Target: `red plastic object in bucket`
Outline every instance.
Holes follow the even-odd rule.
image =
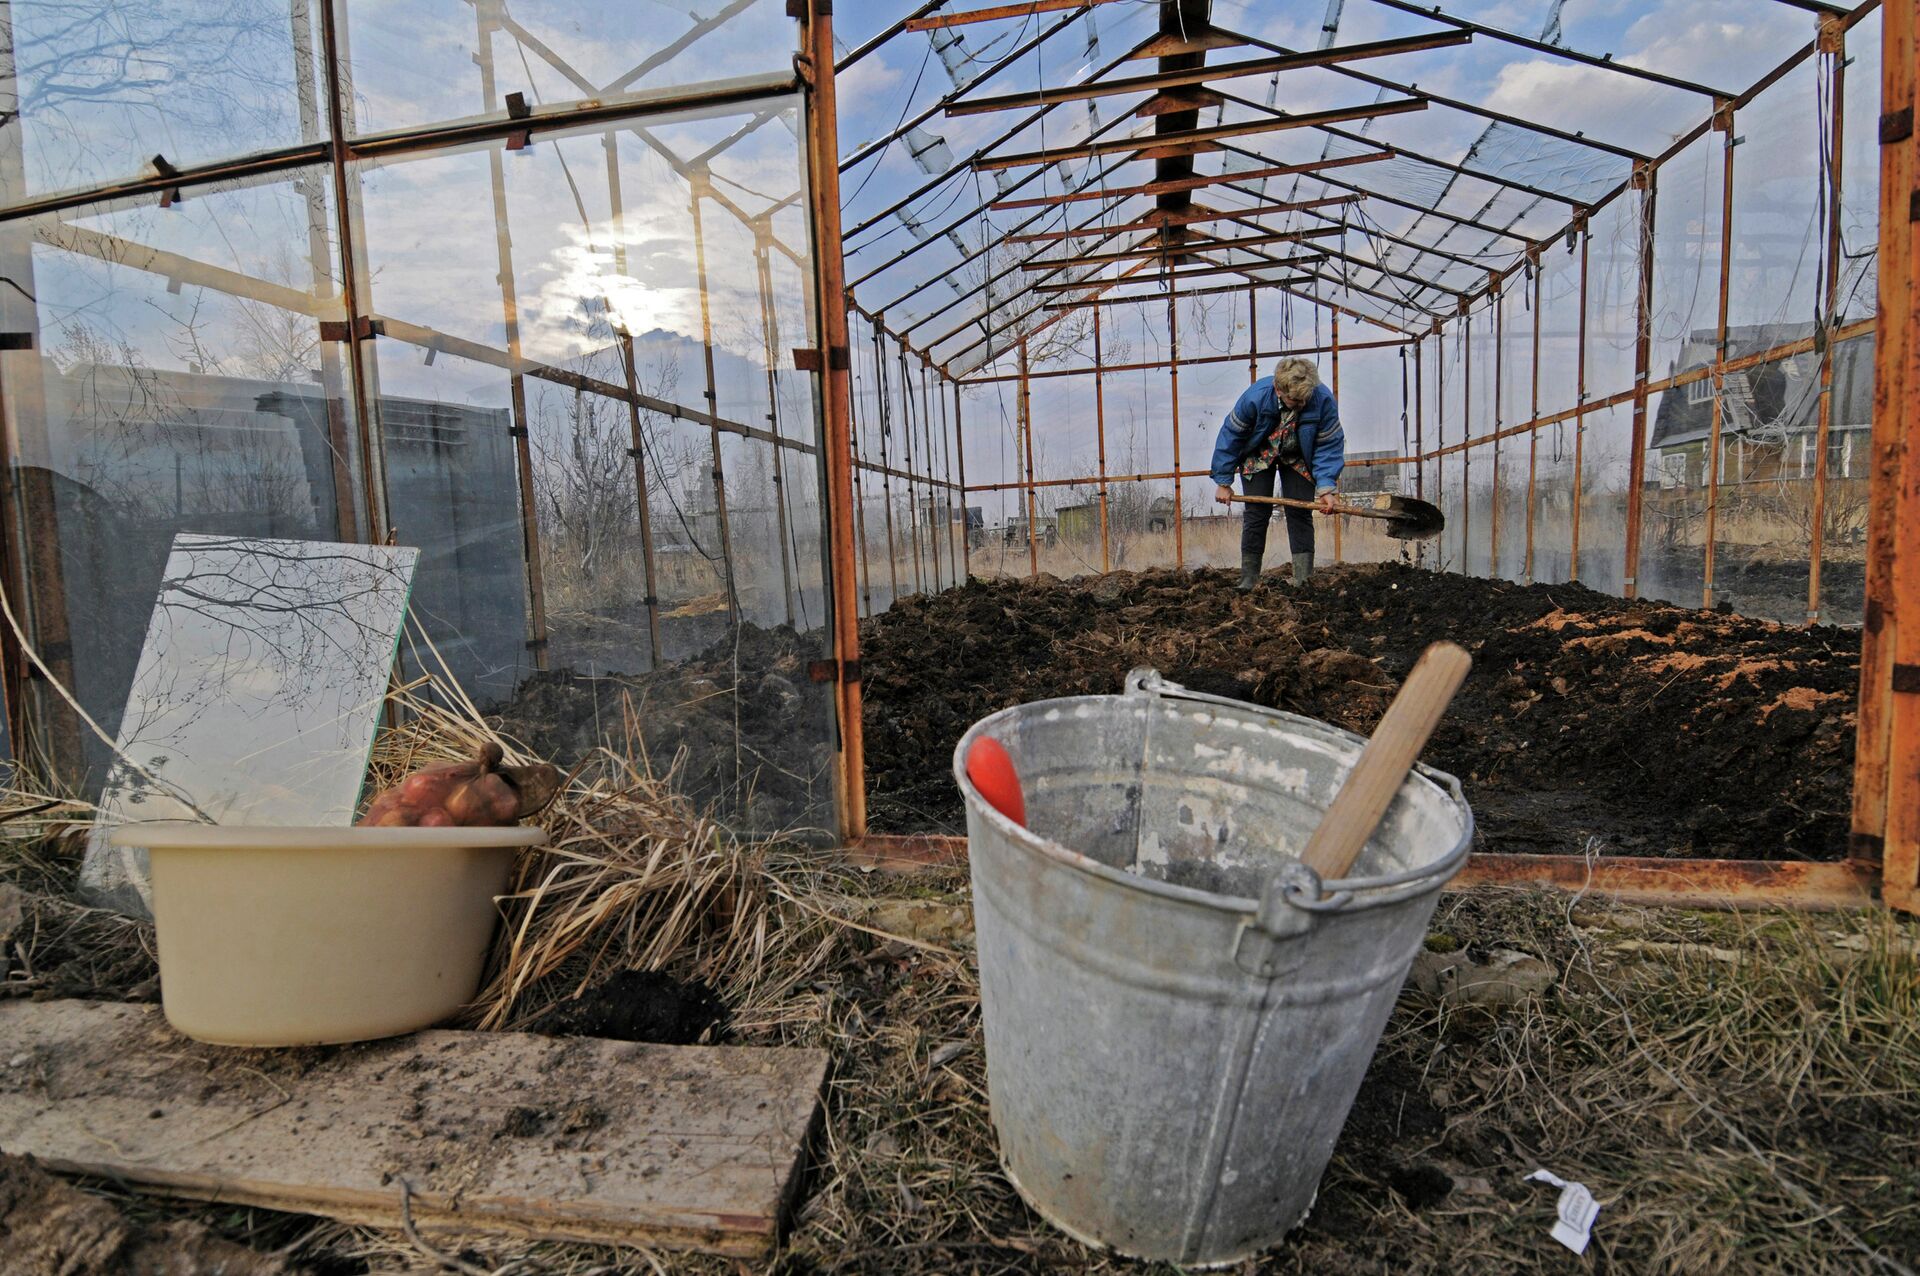
[[[966,760],[967,776],[987,803],[1019,825],[1026,826],[1026,814],[1023,794],[1017,773],[1008,752],[997,740],[982,735],[969,747]]]

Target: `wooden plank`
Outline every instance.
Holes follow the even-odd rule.
[[[771,1249],[796,1181],[803,1146],[818,1118],[828,1056],[818,1050],[671,1047],[575,1038],[440,1031],[347,1047],[246,1051],[201,1045],[174,1033],[154,1007],[78,1001],[0,1004],[0,1039],[14,1065],[0,1070],[0,1148],[34,1156],[56,1171],[106,1177],[157,1193],[322,1215],[357,1224],[398,1227],[404,1186],[422,1231],[486,1231],[534,1238],[654,1246],[758,1257]]]

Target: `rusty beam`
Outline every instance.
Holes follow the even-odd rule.
[[[1826,288],[1819,322],[1830,331],[1838,324],[1839,285],[1842,245],[1841,211],[1844,163],[1845,24],[1829,15],[1821,20],[1821,51],[1828,55],[1830,82],[1825,136],[1821,140],[1827,151],[1824,268]],[[1809,626],[1821,620],[1821,591],[1829,469],[1829,447],[1833,409],[1834,344],[1830,337],[1821,343],[1818,403],[1809,554],[1809,575],[1806,617]]]
[[[1535,887],[1607,897],[1623,902],[1702,908],[1787,907],[1810,910],[1837,910],[1870,907],[1874,900],[1873,866],[1850,860],[1834,863],[1609,856],[1593,858],[1530,854],[1476,853],[1444,888],[1455,893],[1492,887]],[[957,870],[968,865],[968,842],[964,836],[920,834],[912,835],[872,835],[846,845],[840,853],[852,864],[888,873]]]
[[[831,0],[805,0],[802,38],[813,67],[804,137],[811,175],[810,210],[814,243],[816,324],[823,351],[818,374],[822,414],[825,512],[829,535],[829,586],[832,598],[832,643],[838,734],[838,803],[842,836],[855,840],[867,832],[862,687],[859,675],[859,625],[853,516],[857,507],[851,437],[851,352],[846,297],[837,149],[837,106]]]
[[[1260,228],[1252,219],[1268,215],[1300,211],[1310,211],[1329,206],[1348,206],[1361,202],[1365,196],[1347,195],[1308,200],[1268,203],[1244,209],[1220,209],[1197,206],[1193,212],[1179,213],[1161,210],[1132,222],[1058,231],[1005,235],[1002,242],[1013,244],[1056,242],[1069,239],[1096,237],[1118,232],[1163,229],[1172,226],[1186,226],[1228,220]]]
[[[1331,74],[1354,80],[1388,92],[1418,94],[1427,102],[1518,128],[1567,143],[1611,154],[1635,162],[1647,159],[1641,153],[1480,106],[1474,103],[1369,74],[1352,67],[1336,65],[1328,68]],[[1280,54],[1294,51],[1276,43],[1252,37],[1241,37],[1246,44]]]
[[[1633,405],[1630,446],[1625,538],[1625,563],[1622,593],[1627,599],[1637,598],[1641,540],[1648,415],[1652,304],[1653,300],[1655,219],[1658,172],[1652,164],[1641,165],[1636,176],[1643,193],[1639,214],[1638,242],[1639,278],[1636,294],[1636,327]]]
[[[1124,138],[973,160],[971,166],[978,171],[1053,164],[1064,160],[1098,158],[1116,154],[1136,153],[1134,158],[1160,158],[1212,149],[1215,143],[1229,139],[1301,128],[1323,128],[1330,124],[1425,110],[1428,104],[1424,98],[1401,98],[1384,102],[1291,115],[1277,115],[1260,120]]]
[[[925,123],[941,110],[947,99],[941,97],[930,106],[897,124],[887,132],[860,147],[840,161],[840,169],[843,174],[854,166]],[[1080,15],[1076,13],[1064,18],[1017,45],[990,65],[979,70],[973,82],[984,83],[1007,68],[1076,21]]]
[[[1109,527],[1109,496],[1108,491],[1104,404],[1104,366],[1101,312],[1096,307],[1093,317],[1094,388],[1096,415],[1098,490],[1102,567],[1103,574],[1111,571]]]
[[[1579,577],[1582,507],[1585,420],[1587,399],[1588,309],[1589,258],[1591,234],[1584,219],[1579,219],[1580,257],[1576,362],[1576,405],[1573,418],[1575,424],[1572,481],[1569,579],[1576,582]]]
[[[1068,258],[1043,258],[1022,263],[1020,269],[1024,271],[1042,271],[1065,265],[1091,265],[1194,256],[1205,253],[1302,243],[1308,240],[1341,234],[1338,226],[1232,238],[1210,237],[1179,241],[1142,241],[1122,250],[1103,253],[1076,253]]]
[[[1456,31],[1395,38],[1258,59],[1193,67],[1110,80],[1090,80],[1078,84],[951,103],[944,109],[952,117],[1137,93],[1150,93],[1177,87],[1210,85],[1220,80],[1276,74],[1283,71],[1449,47],[1469,42],[1473,33]]]
[[[1724,402],[1728,329],[1731,261],[1734,248],[1732,233],[1734,207],[1735,113],[1729,102],[1716,110],[1716,126],[1724,135],[1722,196],[1720,214],[1715,351],[1712,366],[1712,394],[1705,480],[1707,491],[1704,528],[1703,589],[1702,606],[1709,609],[1714,606],[1716,557],[1722,447],[1725,419]]]
[[[1214,175],[1161,180],[1130,186],[1016,200],[999,199],[987,205],[990,211],[1004,211],[1094,200],[1116,201],[1123,197],[1138,195],[1160,195],[1200,189],[1211,186],[1283,176],[1312,173],[1393,159],[1394,151],[1384,148],[1365,154],[1292,164],[1279,164],[1258,156],[1263,166],[1250,170]]]
[[[1185,269],[1161,276],[1142,276],[1139,283],[1151,279],[1160,284],[1176,284],[1192,278],[1216,276],[1223,274],[1244,274],[1254,270],[1273,269],[1304,270],[1300,263],[1313,258],[1297,257],[1231,264],[1211,263],[1204,266]],[[1031,286],[1030,291],[1047,294],[1066,292],[1092,287],[1097,283],[1115,284],[1123,281],[1115,279],[1079,283],[1065,282],[1042,283]],[[1296,281],[1260,279],[1260,282],[1278,285]],[[1130,256],[1141,257],[1145,255],[1136,254]]]
[[[1544,41],[1529,38],[1497,28],[1459,18],[1434,6],[1417,6],[1404,0],[1373,0],[1377,4],[1451,26],[1461,33],[1474,34],[1587,66],[1604,69],[1668,87],[1721,99],[1732,98],[1732,94],[1690,81],[1616,61],[1610,56],[1596,56]]]
[[[1071,9],[1088,9],[1098,5],[1117,2],[1115,0],[1020,0],[1020,2],[946,14],[932,14],[908,18],[901,25],[903,30],[915,32],[1031,16],[1040,13]]]

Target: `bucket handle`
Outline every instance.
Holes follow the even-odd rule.
[[[1248,925],[1274,939],[1299,932],[1300,926],[1281,911],[1283,905],[1310,914],[1359,912],[1399,903],[1432,890],[1433,879],[1445,880],[1468,854],[1469,842],[1466,838],[1444,858],[1421,867],[1368,877],[1351,877],[1324,882],[1317,872],[1300,863],[1289,864],[1270,877],[1255,920]],[[1178,699],[1223,706],[1239,711],[1282,716],[1279,712],[1228,697],[1194,691],[1170,681],[1148,666],[1129,671],[1124,683],[1126,696]],[[1434,777],[1458,800],[1463,798],[1457,778],[1435,772]]]

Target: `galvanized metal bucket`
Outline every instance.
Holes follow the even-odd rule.
[[[1023,705],[985,718],[959,741],[954,769],[966,799],[991,1111],[1006,1172],[1030,1205],[1073,1237],[1139,1257],[1196,1265],[1225,1265],[1273,1245],[1304,1218],[1443,885],[1467,857],[1473,819],[1456,779],[1423,766],[1408,778],[1349,878],[1325,883],[1294,859],[1363,747],[1361,738],[1313,720],[1188,691],[1136,669],[1123,695],[1079,697]],[[1006,746],[1023,781],[1029,827],[1018,826],[986,804],[964,775],[966,750],[983,734]]]

